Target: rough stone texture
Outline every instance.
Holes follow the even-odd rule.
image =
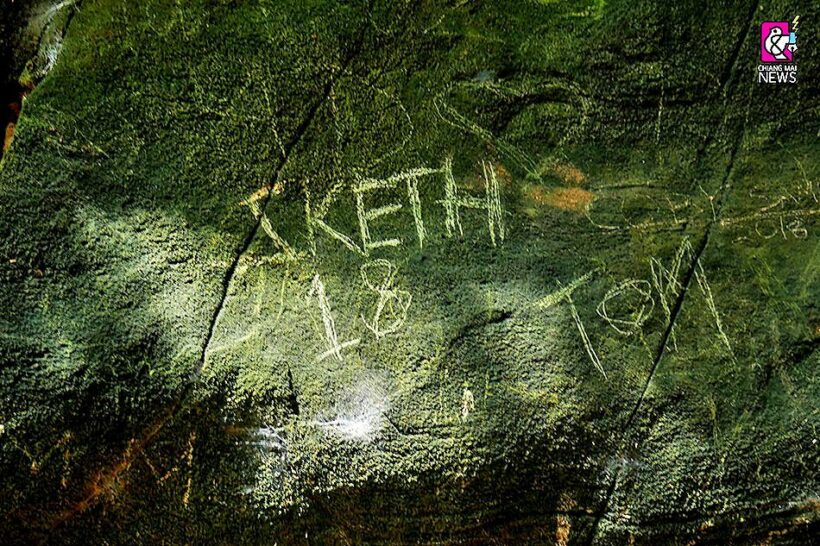
[[[818,342],[820,338],[818,100],[817,6],[796,2],[513,2],[144,1],[85,0],[59,9],[73,11],[57,62],[25,102],[13,142],[0,167],[0,502],[5,539],[12,543],[279,543],[808,544],[818,531]],[[801,15],[798,85],[770,86],[755,83],[761,21]]]

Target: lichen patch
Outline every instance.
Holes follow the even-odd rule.
[[[561,209],[578,213],[582,213],[586,211],[594,199],[594,194],[590,191],[575,187],[546,188],[538,186],[534,186],[525,190],[525,195],[527,199],[537,204]]]

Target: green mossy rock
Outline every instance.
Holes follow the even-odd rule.
[[[27,99],[0,174],[0,506],[6,542],[72,544],[697,544],[809,544],[820,528],[818,341],[820,337],[820,162],[817,73],[820,53],[810,41],[820,10],[808,3],[742,4],[603,1],[413,2],[86,0],[54,9],[73,10],[56,63]],[[757,84],[760,22],[800,15],[797,85]]]

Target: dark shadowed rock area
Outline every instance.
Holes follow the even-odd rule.
[[[97,0],[30,2],[1,1],[4,148],[0,179],[0,542],[7,544],[306,544],[805,545],[820,533],[820,358],[820,154],[818,4],[809,2],[458,1],[304,0]],[[793,21],[797,15],[797,84],[758,84],[762,21]]]

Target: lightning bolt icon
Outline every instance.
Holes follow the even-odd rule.
[[[798,15],[797,17],[796,15],[792,22],[792,32],[795,32],[799,23],[799,20],[800,16]]]

